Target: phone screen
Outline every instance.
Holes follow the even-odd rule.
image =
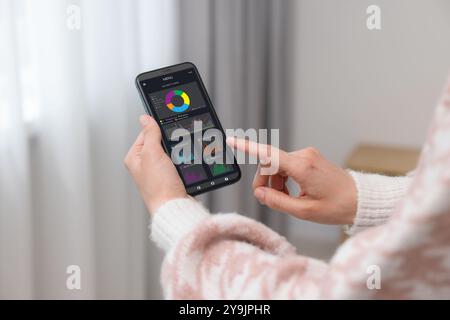
[[[187,63],[140,74],[137,79],[137,85],[148,112],[155,118],[161,129],[164,147],[174,163],[188,193],[194,195],[222,187],[238,181],[240,177],[240,171],[233,154],[225,143],[225,134],[214,110],[211,102],[195,66]]]

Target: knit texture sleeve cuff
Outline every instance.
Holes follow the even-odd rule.
[[[352,171],[349,172],[355,182],[358,194],[357,197],[357,210],[353,225],[345,227],[347,234],[352,235],[362,230],[385,223],[389,218],[399,200],[403,198],[406,193],[411,177],[391,177],[374,174],[368,174]]]
[[[155,213],[152,219],[150,227],[151,231],[151,238],[158,246],[167,251],[179,241],[184,236],[194,229],[196,225],[210,216],[209,211],[199,202],[191,198],[181,198],[169,201],[160,207]]]

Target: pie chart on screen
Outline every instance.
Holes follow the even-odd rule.
[[[166,95],[165,100],[166,106],[172,111],[178,113],[186,111],[189,108],[190,104],[190,99],[188,95],[183,91],[181,90],[172,90]]]

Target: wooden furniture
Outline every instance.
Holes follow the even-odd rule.
[[[376,145],[366,144],[361,144],[352,151],[346,162],[346,167],[353,170],[371,173],[377,173],[392,176],[399,176],[404,175],[415,168],[420,154],[420,150],[408,148]]]

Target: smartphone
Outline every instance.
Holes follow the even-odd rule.
[[[139,74],[136,78],[136,85],[144,105],[146,112],[156,120],[162,132],[162,145],[171,158],[183,182],[188,194],[193,196],[226,186],[239,181],[241,172],[234,155],[225,142],[225,134],[196,66],[189,62],[179,64]],[[221,141],[212,138],[218,134],[222,135]]]

